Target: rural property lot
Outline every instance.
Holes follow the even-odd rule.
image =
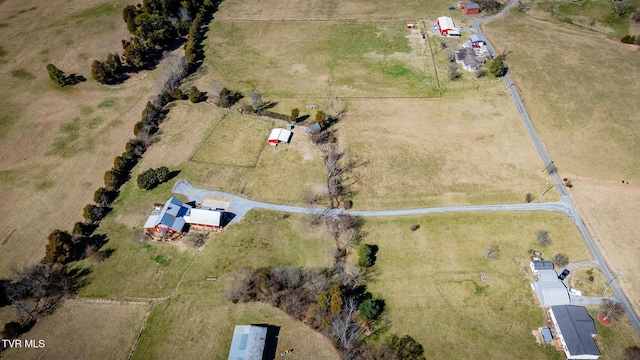
[[[504,31],[508,33],[510,74],[521,91],[521,95],[537,130],[562,176],[572,180],[574,187],[569,190],[589,229],[613,273],[619,271],[621,275],[617,279],[636,311],[640,308],[640,276],[636,260],[640,257],[640,249],[637,244],[637,235],[640,231],[638,199],[640,199],[640,125],[636,120],[640,111],[640,104],[637,100],[639,57],[619,42],[609,40],[598,34],[581,31],[566,25],[555,25],[513,13],[504,18]],[[499,39],[504,36],[502,19],[487,26],[487,37]],[[533,32],[538,34],[535,47],[531,46],[530,37]],[[496,42],[496,51],[501,52],[501,42]]]
[[[558,253],[565,253],[573,263],[591,258],[580,234],[567,217],[561,214],[543,213],[503,213],[492,214],[443,214],[420,217],[386,218],[366,219],[367,238],[363,241],[378,244],[376,267],[379,275],[367,286],[374,296],[386,300],[388,320],[392,323],[392,331],[407,333],[425,345],[426,358],[449,359],[486,358],[499,359],[558,359],[563,357],[552,347],[541,347],[534,342],[530,331],[544,325],[544,315],[535,294],[528,285],[533,279],[528,265],[530,260],[527,249],[539,249],[547,259]],[[603,332],[598,328],[598,344],[608,344],[603,358],[616,359],[621,358],[621,350],[638,342],[638,337],[627,322],[619,321]],[[548,230],[553,242],[551,246],[542,248],[537,241],[535,232],[541,229]],[[484,256],[486,247],[492,244],[499,245],[498,259],[486,260]],[[413,233],[410,229],[415,223],[421,227]],[[486,283],[480,279],[483,275],[487,277]]]
[[[504,95],[502,84],[486,83],[476,96],[422,100],[397,99],[352,101],[344,121],[339,124],[341,139],[350,157],[363,160],[365,164],[353,170],[359,180],[352,188],[355,194],[353,205],[360,209],[378,209],[497,203],[518,203],[523,201],[526,193],[533,193],[539,202],[558,199],[555,190],[541,197],[547,177],[539,171],[543,166],[515,110],[512,99]]]
[[[206,59],[200,70],[185,83],[212,92],[222,86],[248,94],[255,89],[275,105],[271,110],[286,114],[295,106],[311,118],[329,102],[328,113],[346,110],[335,129],[347,158],[363,160],[353,171],[352,199],[357,210],[522,202],[529,192],[540,202],[558,200],[555,189],[540,197],[548,178],[502,81],[491,78],[476,79],[465,71],[457,81],[446,80],[447,52],[432,51],[419,35],[404,28],[405,23],[443,14],[450,2],[418,2],[226,0],[215,15],[204,42]],[[199,251],[185,243],[163,244],[142,241],[141,228],[155,202],[166,201],[176,179],[186,178],[196,187],[226,191],[258,200],[302,206],[304,195],[327,187],[322,157],[298,125],[291,143],[272,147],[265,143],[270,129],[286,123],[231,114],[208,103],[173,102],[159,138],[131,175],[165,164],[180,174],[150,191],[140,190],[132,180],[122,187],[112,212],[96,232],[106,236],[109,257],[100,262],[85,260],[73,266],[86,266],[91,272],[79,296],[123,300],[146,298],[155,305],[99,304],[71,300],[54,314],[41,320],[27,336],[52,339],[44,357],[126,358],[146,318],[133,358],[226,358],[234,324],[259,323],[279,326],[278,351],[294,347],[294,356],[304,359],[339,359],[331,341],[267,303],[233,304],[225,296],[238,269],[285,265],[332,267],[335,245],[323,226],[310,226],[308,216],[253,210],[241,221],[210,237]],[[42,258],[47,234],[54,228],[70,230],[116,155],[121,153],[162,70],[138,74],[123,85],[106,87],[89,80],[70,89],[54,89],[43,69],[48,62],[89,77],[90,62],[120,48],[120,39],[127,36],[121,12],[126,2],[102,4],[92,1],[75,8],[56,0],[45,7],[35,1],[0,1],[0,75],[10,86],[0,88],[0,152],[0,193],[5,204],[18,204],[0,211],[0,275],[9,275],[9,266],[33,264]],[[367,285],[374,296],[387,302],[380,336],[409,334],[423,344],[428,358],[554,359],[562,356],[552,347],[537,347],[530,331],[544,324],[544,315],[530,286],[527,249],[537,248],[548,258],[562,251],[573,262],[592,257],[574,225],[563,213],[522,213],[444,214],[416,217],[365,219],[366,243],[379,245],[374,279]],[[567,51],[575,41],[584,47],[603,41],[618,69],[630,74],[640,65],[614,44],[583,33],[510,15],[503,26],[511,35],[508,63],[534,121],[561,172],[575,180],[574,194],[613,266],[620,264],[622,285],[637,289],[638,276],[624,275],[634,267],[633,229],[640,230],[633,215],[639,213],[636,181],[640,183],[637,124],[630,121],[639,109],[632,96],[636,80],[601,65],[610,55]],[[620,358],[623,348],[640,342],[627,321],[617,321],[609,328],[597,326],[603,359]],[[549,230],[554,245],[540,250],[534,234],[541,229]],[[489,244],[498,244],[501,253],[496,260],[483,259]],[[542,35],[546,49],[531,48],[530,35]],[[501,40],[505,35],[493,24],[488,36]],[[0,324],[13,319],[4,308]],[[616,245],[633,249],[619,256]],[[626,178],[632,185],[609,186]],[[587,90],[604,83],[603,92]],[[427,39],[437,47],[439,38]],[[620,242],[605,239],[619,235]]]

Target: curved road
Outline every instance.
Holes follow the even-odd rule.
[[[569,210],[569,214],[581,233],[591,251],[592,255],[606,277],[615,296],[624,306],[628,317],[638,334],[640,334],[640,321],[630,305],[628,301],[615,280],[615,276],[611,273],[580,216],[555,169],[550,158],[538,136],[522,103],[520,96],[511,79],[509,73],[504,76],[507,88],[511,91],[516,106],[535,146],[545,165],[551,168],[550,174],[561,196],[561,201]],[[514,4],[515,0],[511,0],[504,8],[501,12],[485,18],[475,19],[472,27],[477,34],[486,41],[489,52],[494,58],[496,54],[491,45],[480,29],[480,25],[484,22],[493,20],[505,14],[510,8]]]

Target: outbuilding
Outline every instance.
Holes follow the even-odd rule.
[[[268,140],[269,144],[276,146],[279,142],[283,142],[288,143],[292,135],[292,132],[288,130],[281,128],[274,128],[271,132],[269,137]]]
[[[228,360],[262,360],[266,343],[267,327],[252,325],[236,325],[234,331],[229,353]]]
[[[450,17],[442,16],[443,17],[438,17],[437,21],[437,25],[441,36],[460,36],[460,32],[459,31],[455,26],[454,22],[453,21]]]
[[[472,34],[470,38],[470,42],[471,42],[473,48],[478,48],[487,44],[486,43],[483,39],[481,39],[479,35],[475,34]]]
[[[221,224],[222,212],[214,209],[206,208],[193,208],[188,215],[185,216],[185,220],[192,227],[204,229],[219,229]]]
[[[461,4],[460,2],[460,7],[464,12],[464,13],[468,15],[471,14],[477,14],[480,12],[480,8],[478,4],[470,2],[462,2]]]

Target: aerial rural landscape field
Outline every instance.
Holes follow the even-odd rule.
[[[0,358],[23,359],[291,358],[296,359],[564,359],[637,359],[640,355],[640,274],[637,235],[640,231],[640,101],[640,39],[639,0],[479,1],[479,15],[452,1],[145,0],[77,1],[0,0],[0,273]],[[483,68],[469,72],[453,54],[468,43],[471,53],[486,62]],[[457,25],[443,36],[447,16]]]

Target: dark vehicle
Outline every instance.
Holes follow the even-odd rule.
[[[570,273],[571,272],[567,269],[566,269],[557,277],[561,280],[564,280]]]

